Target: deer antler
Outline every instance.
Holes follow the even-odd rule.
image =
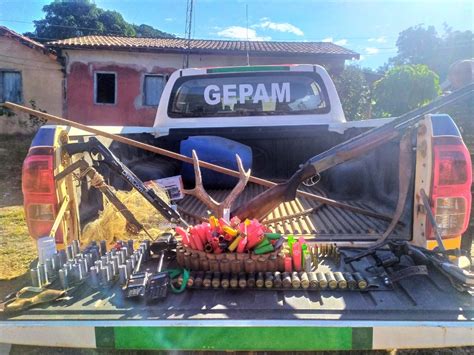
[[[220,218],[224,216],[224,210],[229,209],[229,211],[232,204],[242,192],[247,184],[251,174],[251,170],[245,171],[240,157],[236,153],[236,158],[240,177],[238,182],[236,185],[226,198],[222,202],[218,202],[211,197],[204,189],[202,181],[202,176],[199,164],[199,160],[196,152],[194,149],[192,152],[195,177],[195,187],[190,190],[184,190],[184,193],[195,197],[206,205],[217,218]]]

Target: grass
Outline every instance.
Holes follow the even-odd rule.
[[[0,135],[0,160],[2,164],[0,171],[0,280],[8,280],[25,274],[28,270],[30,265],[37,257],[35,244],[28,233],[22,205],[23,202],[21,190],[21,168],[33,136],[11,135]]]

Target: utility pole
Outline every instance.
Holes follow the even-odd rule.
[[[183,68],[188,68],[189,66],[189,58],[191,43],[192,26],[193,6],[193,0],[187,0],[186,17],[185,32],[186,46],[186,50],[185,54],[183,58]]]

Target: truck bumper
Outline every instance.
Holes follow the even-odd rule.
[[[111,322],[89,321],[64,321],[46,322],[12,321],[0,323],[0,343],[42,346],[86,348],[165,350],[188,350],[283,351],[379,349],[433,348],[456,347],[474,345],[474,322],[392,322],[304,321],[300,320],[286,321],[194,321],[133,321]]]

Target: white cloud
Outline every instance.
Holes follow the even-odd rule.
[[[353,59],[350,61],[355,62],[357,61],[358,62],[362,61],[366,59],[366,56],[362,55],[361,54],[359,59]]]
[[[259,20],[263,21],[262,22],[258,24],[251,26],[254,28],[258,28],[267,29],[280,32],[292,33],[298,36],[302,36],[305,34],[302,30],[295,26],[289,23],[278,23],[270,21],[268,18],[263,18]]]
[[[333,42],[333,38],[332,37],[329,37],[322,39],[321,42]]]
[[[334,42],[334,44],[342,46],[346,45],[348,42],[348,40],[346,39],[340,39],[342,40],[338,40]]]
[[[248,39],[254,41],[267,41],[272,39],[268,36],[258,36],[254,29],[248,29],[248,31],[245,27],[237,26],[231,26],[226,28],[216,33],[218,36],[231,39],[243,40],[247,40],[247,30],[248,32]]]
[[[368,55],[373,55],[379,53],[379,49],[377,48],[372,47],[369,47],[365,48],[365,50]]]
[[[173,22],[174,20],[174,18],[170,17],[165,18],[165,21],[168,22]]]
[[[386,43],[387,41],[386,37],[384,36],[379,36],[381,37],[374,38],[370,38],[369,37],[368,42],[383,43]]]

